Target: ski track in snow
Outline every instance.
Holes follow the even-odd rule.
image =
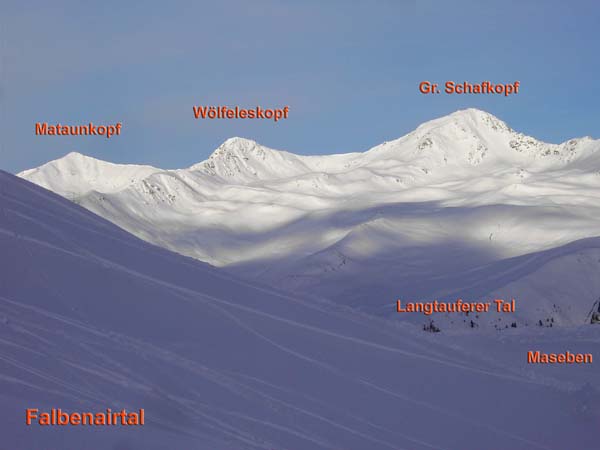
[[[259,311],[223,300],[185,289],[131,270],[113,262],[89,254],[85,255],[68,251],[54,245],[24,236],[19,238],[38,245],[43,245],[58,251],[65,252],[71,256],[89,260],[93,257],[93,262],[121,271],[145,280],[191,296],[192,298],[181,296],[179,297],[188,301],[201,300],[216,303],[215,307],[223,314],[243,328],[283,351],[333,372],[337,375],[345,377],[344,373],[327,364],[304,355],[282,345],[270,339],[246,325],[234,315],[225,311],[216,305],[224,305],[262,316],[274,320],[283,322],[288,325],[307,329],[313,332],[394,353],[413,358],[422,359],[444,365],[494,377],[507,379],[512,381],[528,383],[535,383],[534,381],[512,376],[495,373],[439,359],[404,351],[399,349],[331,332]],[[483,427],[500,434],[532,444],[539,448],[547,448],[514,435],[487,424],[483,424],[461,416],[457,416],[450,411],[445,410],[431,404],[414,400],[407,396],[393,392],[365,380],[353,380],[365,385],[418,405],[463,421],[468,424]],[[44,311],[34,307],[29,307],[34,311],[69,325],[81,328],[87,332],[103,335],[100,331],[95,330],[71,319]],[[171,364],[175,363],[173,355],[166,354],[170,356],[165,362]],[[18,304],[3,298],[1,300],[18,306]],[[0,232],[9,233],[5,230],[0,229]],[[432,448],[437,448],[430,444],[426,445]],[[46,378],[50,381],[59,382],[59,381]],[[99,400],[92,395],[91,399]],[[36,375],[44,377],[43,373]]]

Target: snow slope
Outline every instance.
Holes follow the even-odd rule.
[[[107,187],[98,182],[92,163],[78,163],[77,176],[70,176],[62,159],[19,175],[71,199],[146,240],[172,250],[223,267],[237,274],[295,292],[331,298],[336,301],[385,314],[397,298],[422,299],[448,291],[438,279],[464,289],[470,272],[482,266],[504,267],[515,258],[557,248],[580,239],[600,236],[600,141],[589,138],[573,139],[559,145],[544,143],[515,131],[499,119],[483,111],[468,109],[425,123],[406,136],[361,153],[321,156],[302,156],[268,148],[241,138],[228,139],[205,161],[186,169],[165,171],[95,162],[106,169],[104,179],[118,181]],[[589,278],[565,277],[578,285],[565,285],[565,292],[586,283],[585,296],[552,298],[565,305],[575,300],[578,306],[559,320],[560,325],[578,323],[580,312],[599,297],[597,263],[591,264]],[[545,293],[528,290],[522,301],[528,304],[518,322],[525,324],[547,317]],[[507,296],[516,296],[525,291],[506,289]],[[147,176],[134,177],[130,173],[150,171]],[[476,295],[493,295],[481,288]],[[67,160],[90,160],[70,155]],[[476,292],[464,290],[466,296]]]
[[[464,342],[460,337],[419,333],[413,328],[347,310],[325,302],[307,302],[303,298],[245,282],[211,266],[145,243],[79,206],[15,176],[0,171],[0,434],[3,448],[72,450],[84,448],[133,449],[357,449],[530,450],[596,449],[600,392],[589,384],[598,379],[598,365],[558,368],[524,366],[525,351],[538,348],[587,352],[597,350],[600,339],[594,327],[561,330],[559,338],[548,329],[512,331],[499,347],[497,335]],[[33,407],[45,410],[53,407],[71,411],[95,411],[110,408],[146,409],[147,425],[142,428],[90,430],[78,427],[25,427],[24,410]]]

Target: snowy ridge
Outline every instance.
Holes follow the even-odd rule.
[[[592,330],[566,330],[559,336],[517,330],[500,343],[494,334],[466,341],[450,336],[428,335],[350,311],[248,283],[219,270],[146,243],[80,207],[19,178],[0,171],[0,285],[0,405],[4,412],[0,432],[7,448],[84,448],[93,442],[94,448],[141,450],[180,448],[220,450],[327,450],[331,449],[480,450],[561,450],[565,448],[592,449],[597,438],[588,428],[600,418],[598,390],[589,384],[598,378],[597,364],[549,371],[542,367],[525,367],[524,355],[528,349],[593,351],[600,343]],[[109,426],[98,433],[85,427],[25,427],[22,412],[31,407],[69,411],[135,410],[146,408],[146,426],[124,430]]]
[[[322,296],[384,315],[396,298],[441,295],[448,291],[440,283],[423,280],[447,280],[459,291],[471,270],[562,246],[600,234],[600,141],[589,138],[572,139],[561,144],[548,144],[512,130],[506,123],[486,112],[469,108],[426,123],[407,135],[360,153],[308,157],[271,149],[249,140],[235,137],[226,141],[205,161],[181,170],[160,170],[146,167],[113,165],[97,161],[112,184],[108,186],[74,157],[75,169],[60,160],[18,175],[71,199],[149,242],[285,289]],[[584,282],[588,288],[578,307],[560,321],[564,325],[578,323],[579,310],[599,297],[591,276]],[[528,293],[529,312],[519,323],[537,322],[546,293]],[[572,301],[563,294],[560,303]]]
[[[570,140],[561,144],[548,144],[514,131],[498,118],[479,110],[468,109],[425,123],[404,137],[377,146],[365,152],[320,156],[304,156],[265,147],[251,140],[236,137],[229,139],[213,152],[207,160],[178,171],[165,171],[147,166],[113,164],[75,153],[37,168],[24,171],[18,175],[60,193],[68,191],[82,195],[93,189],[102,193],[116,193],[158,172],[186,172],[190,177],[208,175],[216,181],[276,188],[281,185],[293,191],[293,181],[299,180],[296,191],[305,189],[302,180],[315,179],[315,187],[323,189],[322,195],[340,196],[338,181],[361,181],[362,193],[391,190],[396,191],[407,184],[428,183],[464,177],[473,166],[479,166],[472,173],[518,169],[524,171],[557,170],[571,168],[590,168],[589,163],[597,164],[595,169],[600,170],[600,143],[588,137]]]

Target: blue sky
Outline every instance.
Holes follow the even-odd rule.
[[[235,135],[254,139],[265,145],[304,154],[363,151],[383,141],[400,137],[425,121],[470,106],[492,112],[518,130],[553,143],[586,134],[600,139],[600,2],[594,1],[361,1],[325,1],[225,0],[217,2],[193,1],[16,2],[11,0],[1,2],[0,169],[16,172],[75,151],[113,162],[144,163],[166,168],[185,167],[204,159],[224,140]],[[424,80],[522,82],[519,96],[428,96],[418,93],[418,83]],[[194,119],[192,106],[205,104],[277,107],[290,105],[290,119],[281,122],[238,120],[204,121]],[[37,121],[70,124],[123,122],[123,135],[111,138],[34,136]]]

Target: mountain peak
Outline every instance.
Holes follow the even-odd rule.
[[[222,156],[226,156],[231,154],[247,156],[247,155],[263,148],[256,141],[239,137],[233,137],[224,141],[209,157],[209,159],[217,158]]]
[[[58,160],[64,159],[67,160],[96,160],[98,159],[83,154],[75,151],[71,151],[62,157],[57,159]]]
[[[449,114],[449,116],[466,116],[476,118],[491,117],[499,120],[497,117],[487,111],[476,108],[471,107],[471,108],[460,109]]]
[[[490,128],[494,130],[502,130],[506,131],[513,132],[512,128],[511,128],[503,121],[494,115],[488,112],[481,110],[473,108],[463,110],[459,110],[452,114],[455,118],[466,117],[470,120],[482,126]]]
[[[463,131],[469,130],[473,132],[479,132],[484,130],[497,132],[514,133],[514,131],[503,121],[492,114],[485,111],[474,108],[459,110],[447,115],[424,123],[414,130],[420,132],[441,129],[457,128]]]
[[[75,192],[79,197],[91,191],[106,192],[115,192],[160,170],[150,166],[127,164],[116,164],[98,159],[76,152],[70,152],[62,157],[49,162],[37,168],[26,170],[17,175],[60,194],[72,199]]]
[[[66,165],[70,167],[95,166],[99,165],[104,166],[117,166],[121,165],[107,161],[83,154],[76,151],[71,151],[63,156],[47,163],[51,165]]]
[[[259,144],[256,141],[246,138],[235,136],[225,140],[221,146],[221,147],[226,146],[226,147],[237,146],[245,147],[250,146],[255,146]]]
[[[232,165],[236,166],[235,172],[240,171],[240,165],[246,166],[248,161],[252,159],[260,159],[264,160],[266,156],[266,148],[259,145],[256,141],[240,137],[233,137],[226,140],[215,150],[211,154],[206,160],[193,165],[188,169],[193,170],[201,170],[211,175],[215,175],[221,171],[217,170],[223,165],[228,166]],[[230,170],[226,170],[230,176]]]
[[[198,170],[210,175],[230,179],[235,179],[239,181],[254,181],[259,179],[276,178],[283,176],[292,176],[304,173],[308,170],[304,161],[304,157],[280,150],[271,149],[260,144],[253,140],[239,137],[233,137],[225,141],[204,161],[190,167],[190,170]]]
[[[25,170],[19,173],[18,176],[28,176],[32,174],[52,168],[56,168],[59,172],[63,169],[71,169],[82,166],[93,164],[112,164],[80,153],[75,151],[72,151],[61,157],[50,161],[38,167]]]

